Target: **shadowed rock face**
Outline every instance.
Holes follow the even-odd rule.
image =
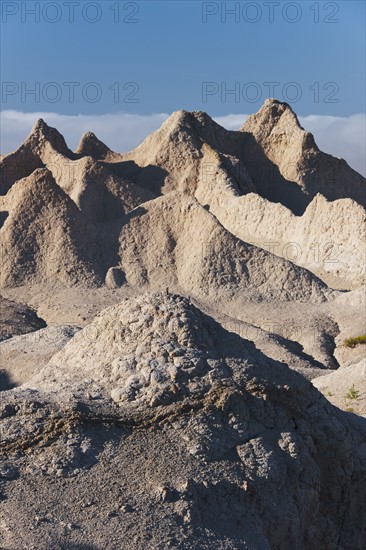
[[[267,100],[259,112],[249,117],[242,128],[242,132],[249,134],[248,159],[252,159],[258,174],[257,184],[262,188],[259,194],[275,202],[280,202],[291,209],[295,214],[301,214],[316,194],[320,193],[329,200],[334,200],[342,198],[351,198],[365,207],[366,201],[366,192],[365,179],[359,174],[350,168],[344,160],[335,158],[320,151],[315,142],[313,135],[303,129],[299,123],[296,115],[288,104],[273,100]]]
[[[45,321],[39,318],[33,309],[0,296],[0,341],[5,340],[13,336],[28,333],[45,327],[46,325]]]
[[[97,542],[97,547],[123,540],[127,547],[135,545],[137,533],[142,548],[154,540],[174,541],[175,547],[206,548],[224,544],[226,548],[331,548],[361,548],[365,528],[362,506],[365,487],[365,469],[362,456],[365,441],[360,420],[333,408],[311,384],[282,364],[269,359],[244,339],[227,331],[180,295],[153,293],[126,300],[102,312],[91,325],[80,332],[24,387],[4,395],[0,410],[2,441],[0,448],[0,464],[15,473],[12,481],[0,481],[7,498],[1,505],[6,545],[13,549],[15,533],[10,524],[10,517],[17,526],[17,543],[25,541],[28,520],[20,527],[19,520],[28,509],[27,519],[36,510],[44,516],[42,501],[64,484],[52,509],[30,534],[32,543],[44,549],[43,537],[52,544],[60,540],[59,512],[65,505],[79,529],[71,529],[69,539],[72,544]],[[84,509],[98,505],[97,517]],[[31,489],[37,479],[37,492]],[[279,521],[286,528],[278,530]]]

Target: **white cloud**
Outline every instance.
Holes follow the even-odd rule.
[[[164,113],[149,115],[134,115],[122,113],[99,115],[79,115],[75,116],[46,112],[23,113],[18,111],[4,110],[1,114],[1,134],[0,146],[2,155],[8,153],[18,148],[30,132],[37,119],[43,118],[47,124],[58,129],[65,139],[69,147],[74,150],[77,146],[83,133],[89,131],[93,131],[99,139],[106,143],[112,149],[118,151],[128,151],[144,140],[146,136],[161,126],[169,115]]]
[[[334,156],[344,158],[352,168],[364,175],[366,174],[365,158],[366,142],[366,114],[356,114],[348,117],[341,117],[318,115],[311,115],[304,117],[299,116],[300,124],[307,130],[314,134],[315,139],[318,146],[321,150]],[[214,118],[218,123],[230,130],[237,130],[242,126],[248,115],[231,115]]]
[[[92,131],[113,150],[120,151],[127,151],[135,147],[148,135],[159,127],[169,115],[165,113],[161,113],[149,115],[134,115],[123,113],[119,113],[100,115],[83,115],[73,116],[54,113],[25,113],[16,111],[6,110],[1,113],[0,150],[3,155],[16,149],[24,140],[29,133],[35,121],[41,117],[51,126],[56,127],[64,136],[70,148],[75,149],[82,134],[87,131]],[[365,132],[366,118],[365,114],[357,114],[347,117],[340,117],[313,115],[298,118],[304,128],[312,132],[320,149],[335,156],[345,158],[354,169],[365,175]],[[249,116],[245,114],[230,114],[225,116],[215,117],[216,121],[227,129],[238,130]]]
[[[321,150],[334,156],[343,158],[347,161],[349,165],[360,173],[366,175],[365,157],[366,143],[366,114],[356,114],[348,117],[340,117],[311,115],[306,117],[299,117],[301,125],[307,130],[314,134],[315,139],[318,146]]]
[[[242,114],[229,114],[229,115],[217,117],[214,117],[214,120],[219,124],[225,128],[229,130],[238,130],[241,128],[248,117],[248,115]]]

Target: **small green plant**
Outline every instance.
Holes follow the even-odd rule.
[[[346,395],[345,396],[346,399],[350,399],[355,400],[359,398],[359,393],[355,388],[354,383],[349,389]]]
[[[360,344],[366,344],[366,335],[358,335],[360,336],[352,337],[348,338],[344,340],[344,344],[346,347],[353,348],[357,345]]]
[[[326,395],[330,397],[334,395],[331,391],[328,391]]]
[[[348,412],[354,413],[356,411],[351,407],[345,409],[347,413]]]

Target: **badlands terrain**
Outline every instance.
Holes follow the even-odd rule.
[[[40,119],[19,149],[0,159],[0,546],[1,550],[134,549],[363,550],[366,537],[366,346],[348,339],[365,335],[365,179],[345,162],[320,151],[312,135],[302,128],[290,105],[269,99],[238,131],[227,131],[202,112],[178,111],[131,153],[114,153],[92,133],[84,134],[76,151],[70,151],[62,135]]]

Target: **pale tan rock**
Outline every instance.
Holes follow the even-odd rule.
[[[200,190],[195,193],[200,202],[209,204],[210,210],[229,231],[242,240],[256,245],[306,268],[316,274],[331,286],[343,288],[356,287],[365,282],[366,248],[365,209],[350,199],[340,199],[329,203],[320,193],[315,197],[301,216],[296,216],[283,205],[273,203],[253,193],[238,197],[228,190],[217,193],[212,190],[204,192]]]
[[[175,192],[194,195],[203,207],[211,212],[225,228],[243,241],[253,243],[310,270],[335,288],[354,288],[364,280],[364,217],[362,207],[348,199],[328,203],[319,192],[330,198],[349,196],[361,202],[357,189],[363,194],[365,187],[364,179],[353,171],[342,160],[340,171],[337,160],[320,152],[313,142],[313,138],[301,128],[295,115],[288,105],[269,99],[260,111],[249,119],[242,132],[230,132],[222,128],[205,113],[181,111],[175,113],[136,149],[126,154],[114,153],[91,132],[84,135],[76,153],[69,151],[61,134],[40,119],[14,158],[26,154],[38,159],[41,166],[47,166],[57,183],[70,197],[89,224],[94,224],[86,236],[93,262],[97,256],[99,266],[93,267],[105,272],[115,264],[118,236],[125,215],[139,216],[143,210],[135,209],[160,194]],[[258,182],[252,173],[258,150],[278,168],[279,180],[271,183],[260,166],[263,181]],[[11,155],[2,159],[5,191],[11,187],[20,174],[8,174],[6,165],[13,162]],[[330,173],[336,171],[339,181],[324,186],[324,170],[315,166],[326,157]],[[11,208],[11,198],[2,205],[2,224]],[[301,217],[295,216],[285,205],[300,209],[310,204]],[[291,180],[285,180],[284,167],[291,163]],[[112,228],[99,225],[112,220],[121,220]],[[292,189],[299,200],[291,206]],[[34,162],[28,159],[29,171],[34,170]],[[145,277],[142,272],[138,280],[143,281]],[[170,257],[169,263],[174,265],[174,258]],[[112,239],[106,236],[110,230]]]
[[[366,416],[366,359],[364,358],[359,361],[343,367],[330,374],[318,377],[312,380],[313,385],[321,391],[326,398],[334,405],[344,410]]]
[[[258,113],[250,116],[242,127],[242,132],[249,135],[246,157],[248,162],[252,162],[257,175],[257,191],[263,196],[275,202],[282,202],[291,208],[297,213],[301,213],[316,194],[320,193],[329,200],[334,200],[342,198],[351,198],[365,207],[366,201],[365,178],[349,167],[345,160],[333,157],[319,150],[311,133],[304,130],[299,123],[296,115],[289,105],[273,99],[267,99]]]
[[[0,285],[5,286],[17,285],[35,280],[61,281],[67,284],[82,284],[93,285],[97,284],[101,276],[98,264],[93,265],[88,256],[89,232],[89,221],[80,212],[75,204],[54,180],[50,171],[46,169],[38,169],[29,176],[15,183],[5,197],[0,197],[0,209],[9,212],[1,231],[0,239],[2,262],[0,277]]]
[[[119,288],[126,282],[125,275],[121,269],[117,267],[113,267],[108,270],[108,271],[106,275],[106,279],[105,282],[107,287],[112,289],[117,288]]]

